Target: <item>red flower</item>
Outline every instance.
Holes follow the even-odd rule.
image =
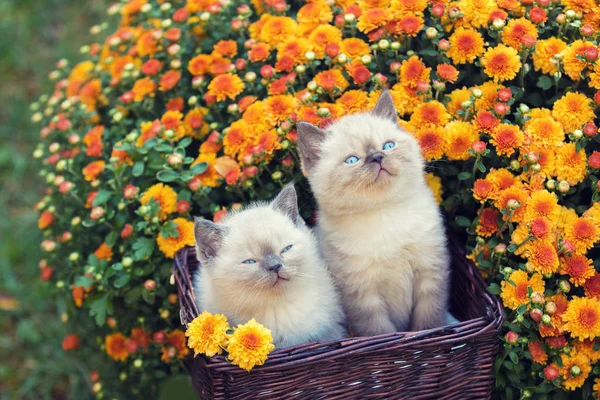
[[[143,64],[141,70],[144,75],[151,76],[158,74],[162,67],[162,63],[158,60],[154,59],[150,59]]]
[[[54,269],[53,267],[44,267],[40,269],[40,279],[43,281],[49,281],[53,273]]]
[[[62,342],[62,346],[63,350],[67,351],[75,349],[79,347],[79,339],[77,335],[73,334],[69,334],[64,338]]]
[[[181,73],[180,72],[175,70],[171,70],[164,74],[161,78],[159,82],[159,86],[160,90],[165,91],[171,90],[172,88],[176,86],[179,81],[181,77]]]
[[[589,157],[588,162],[589,166],[594,169],[600,169],[600,152],[596,151],[593,151],[592,155]]]
[[[133,232],[133,226],[130,224],[126,224],[123,228],[120,235],[121,235],[122,238],[126,238],[130,236]]]
[[[183,200],[179,200],[177,203],[176,210],[177,208],[177,212],[182,214],[188,212],[190,208],[190,203],[187,201]]]

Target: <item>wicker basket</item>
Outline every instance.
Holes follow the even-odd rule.
[[[425,331],[389,334],[372,337],[351,338],[327,343],[310,343],[274,350],[265,364],[248,372],[226,362],[221,355],[210,359],[200,356],[186,360],[193,384],[202,399],[362,399],[486,399],[491,397],[493,380],[492,365],[499,346],[499,331],[503,318],[502,307],[496,299],[486,293],[483,282],[473,264],[466,259],[462,248],[455,236],[450,239],[453,261],[451,311],[462,323]],[[194,248],[187,247],[176,254],[173,271],[179,292],[181,321],[185,326],[199,314],[194,298],[190,276],[198,266]]]

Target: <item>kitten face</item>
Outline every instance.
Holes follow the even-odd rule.
[[[331,125],[324,131],[305,123],[298,124],[298,142],[303,165],[321,207],[331,211],[361,211],[410,193],[411,186],[420,182],[424,163],[416,140],[397,126],[397,115],[388,92],[383,93],[373,113],[357,114],[344,117]]]
[[[316,254],[315,243],[298,214],[296,203],[296,193],[292,186],[287,186],[275,201],[268,205],[254,207],[231,215],[218,225],[205,220],[197,220],[196,225],[196,236],[201,263],[206,267],[215,284],[229,290],[252,293],[280,294],[292,285],[296,285],[304,277],[310,275],[312,255]],[[211,236],[218,238],[210,243]]]

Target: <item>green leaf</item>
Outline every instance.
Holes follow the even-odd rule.
[[[153,239],[145,238],[138,238],[134,243],[132,247],[134,251],[134,257],[133,257],[135,261],[139,261],[147,259],[151,256],[154,250],[155,242]]]
[[[524,305],[519,306],[516,310],[519,315],[523,315],[527,309],[527,305],[526,304],[522,304]]]
[[[117,232],[111,232],[106,236],[105,241],[107,246],[112,248],[115,244],[117,239]]]
[[[204,162],[200,162],[202,163],[195,164],[195,165],[191,167],[190,171],[195,175],[201,174],[202,173],[206,171],[208,167],[208,163]]]
[[[458,225],[462,227],[468,227],[471,225],[471,221],[469,218],[462,216],[457,216],[455,220]]]
[[[99,206],[105,204],[111,196],[112,192],[104,190],[100,190],[97,194],[92,203],[93,206]]]
[[[487,172],[486,171],[486,168],[484,164],[480,161],[478,161],[477,163],[476,161],[476,166],[479,171],[483,173]]]
[[[512,253],[517,249],[517,245],[513,244],[512,244],[507,247],[507,250]]]
[[[86,276],[77,276],[75,280],[75,286],[82,287],[87,290],[94,282],[94,279],[90,277]]]
[[[159,181],[164,182],[172,182],[179,178],[179,173],[173,170],[162,170],[157,173],[156,177]]]
[[[188,137],[186,137],[182,139],[177,143],[178,147],[185,148],[189,146],[192,143],[192,139]]]
[[[155,150],[159,152],[171,152],[173,149],[171,145],[163,143],[164,144],[160,144],[154,147],[154,151]]]
[[[501,289],[499,285],[495,283],[492,283],[487,289],[487,291],[491,294],[498,295],[501,293]]]
[[[458,174],[458,179],[462,181],[470,179],[472,177],[472,173],[470,172],[460,172],[462,173]]]
[[[109,306],[108,295],[106,295],[92,302],[90,308],[90,316],[95,316],[95,319],[98,326],[103,326],[105,322],[107,313]]]
[[[419,54],[422,56],[427,56],[434,57],[438,55],[439,54],[438,51],[429,49],[425,49],[427,50],[423,50],[419,51]]]
[[[536,85],[536,86],[544,90],[547,90],[551,88],[554,84],[554,83],[550,77],[543,75],[538,78]]]
[[[134,176],[138,177],[142,175],[144,171],[144,163],[141,161],[137,161],[134,165],[132,171],[133,176]]]
[[[178,238],[179,236],[179,232],[178,227],[176,223],[172,221],[168,221],[163,227],[161,227],[160,233],[162,237],[166,239],[170,237],[174,238]]]
[[[115,280],[114,285],[117,288],[121,288],[125,286],[129,281],[130,279],[130,275],[128,274],[122,274]]]

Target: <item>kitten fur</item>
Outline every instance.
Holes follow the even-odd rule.
[[[422,330],[445,325],[449,292],[449,257],[442,218],[432,193],[424,179],[424,162],[418,144],[411,135],[398,127],[396,110],[389,92],[384,90],[372,112],[345,116],[323,130],[305,122],[298,123],[298,144],[303,168],[306,173],[319,206],[319,237],[325,259],[340,289],[349,327],[356,335],[367,336],[409,330]],[[351,155],[359,157],[359,161],[352,165],[344,162]],[[384,151],[384,143],[394,141],[395,147]]]
[[[229,213],[219,225],[204,219],[195,219],[195,232],[198,258],[201,266],[194,278],[195,294],[199,309],[222,314],[228,318],[232,327],[242,324],[253,318],[270,329],[276,346],[285,347],[316,340],[325,341],[340,339],[346,336],[342,306],[331,276],[319,254],[315,238],[298,213],[296,192],[292,184],[286,186],[271,204],[257,203],[242,211]],[[244,264],[244,260],[256,260],[253,264]],[[292,244],[288,251],[283,250]]]

